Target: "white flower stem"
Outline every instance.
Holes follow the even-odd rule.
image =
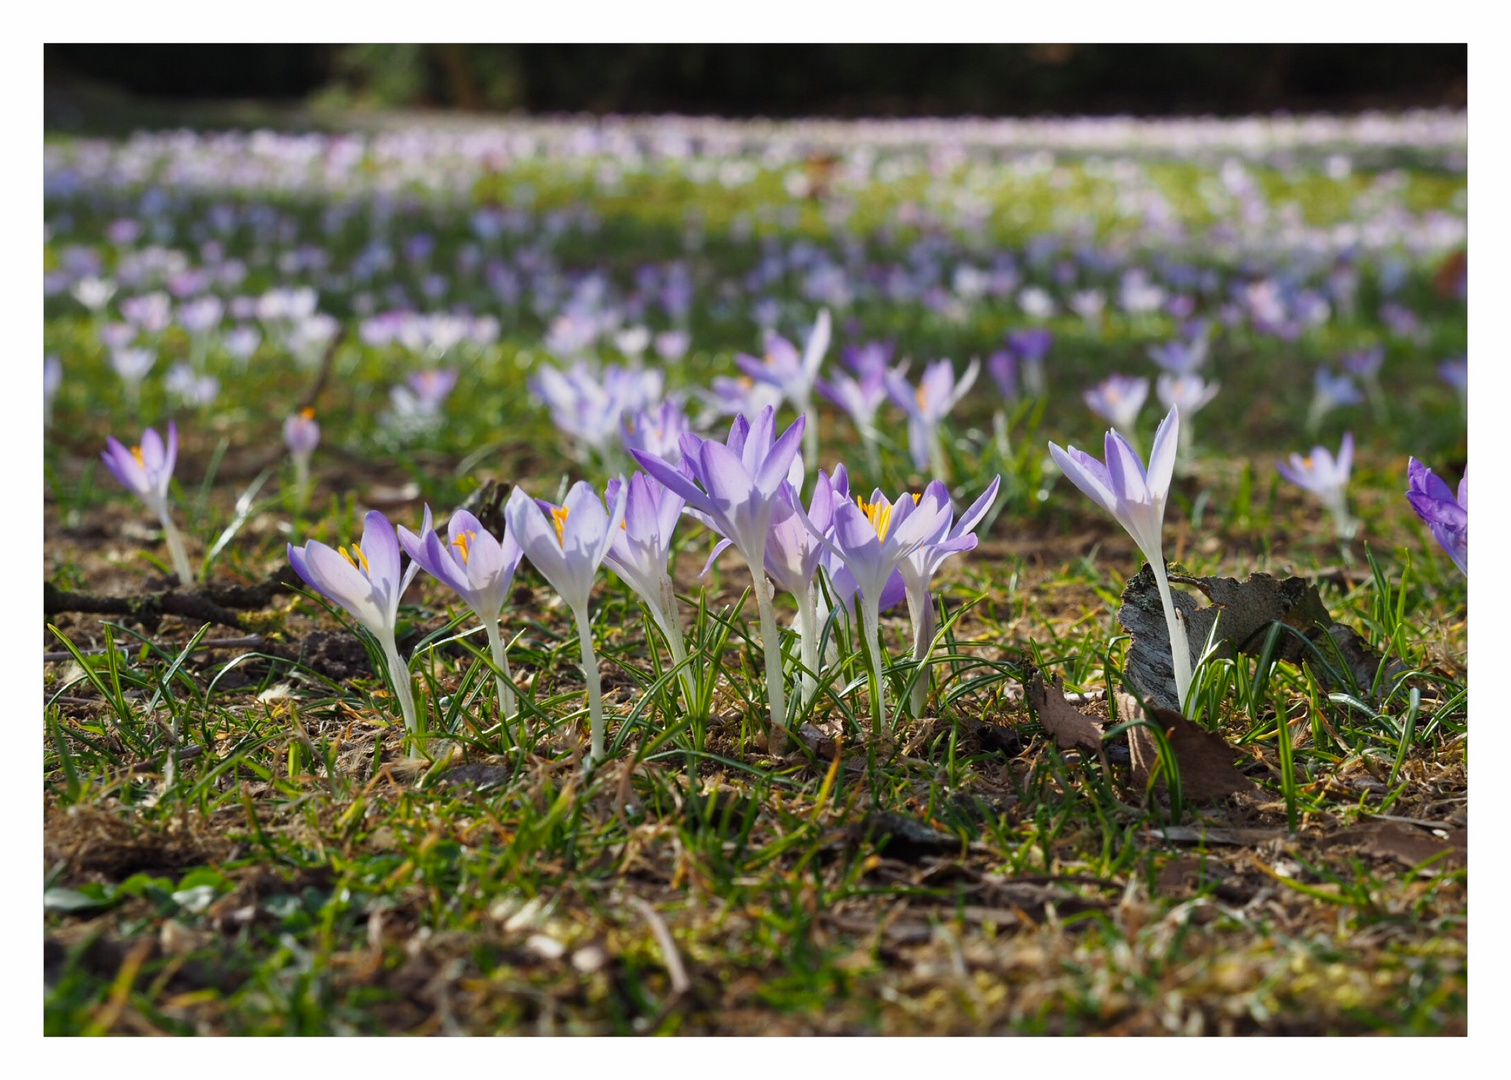
[[[754,569],[753,578],[760,620],[770,716],[770,726],[768,734],[768,748],[773,755],[785,752],[786,736],[786,712],[781,663],[780,632],[775,617],[773,588],[759,564]]]
[[[883,669],[881,639],[879,625],[879,612],[875,601],[862,595],[859,600],[862,616],[862,623],[867,647],[871,654],[872,675],[874,684],[872,696],[873,738],[880,738],[883,731],[887,730],[887,722],[883,686]]]
[[[674,666],[681,667],[678,677],[684,693],[684,707],[690,715],[696,709],[699,698],[697,682],[691,667],[682,666],[687,657],[685,638],[681,626],[680,614],[675,592],[675,586],[669,575],[663,575],[660,584],[660,604],[649,604],[653,618],[667,641]]]
[[[1165,615],[1172,656],[1172,665],[1180,710],[1184,713],[1192,677],[1189,643],[1183,618],[1175,606],[1163,560],[1159,558],[1149,560],[1155,577]]]
[[[932,599],[927,589],[918,590],[910,586],[905,592],[910,616],[914,631],[913,657],[920,670],[911,692],[910,705],[912,717],[917,718],[925,712],[930,686],[930,675],[926,664],[931,652],[936,626],[935,614]]]
[[[943,481],[948,482],[948,468],[944,453],[942,438],[937,423],[930,428],[929,435],[929,448],[930,466],[933,478]]]
[[[294,503],[293,509],[297,515],[302,515],[308,506],[310,491],[310,465],[308,457],[304,455],[292,455],[295,474]]]
[[[802,414],[808,416],[809,422],[805,424],[803,436],[804,448],[804,468],[805,476],[817,469],[819,454],[819,435],[817,419],[817,414],[810,409],[805,400],[800,410]]]
[[[171,515],[165,505],[160,512],[160,518],[164,531],[165,538],[174,567],[183,588],[190,588],[194,585],[195,577],[187,556],[182,537],[172,521]]]
[[[513,719],[516,714],[517,706],[505,649],[500,630],[496,621],[484,622],[492,658],[500,673],[495,676],[499,703],[501,721],[506,722]]]
[[[413,697],[409,668],[406,662],[400,657],[394,636],[390,633],[380,641],[388,664],[391,687],[399,702],[404,722],[406,733],[412,737],[422,734]]]
[[[600,676],[590,630],[590,622],[587,610],[574,610],[574,619],[578,628],[581,654],[581,662],[588,692],[591,736],[589,764],[599,761],[605,756],[605,733]]]
[[[1009,434],[1007,417],[1004,410],[998,409],[994,412],[993,424],[996,447],[1000,460],[1007,461],[1011,456],[1011,446]]]
[[[805,708],[811,704],[817,689],[817,673],[819,669],[818,640],[819,624],[814,590],[810,587],[797,597],[798,606],[796,626],[799,637],[802,664],[804,669],[801,680],[801,701]]]

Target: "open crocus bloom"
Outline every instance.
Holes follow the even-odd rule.
[[[168,493],[176,460],[178,438],[175,423],[168,423],[166,444],[155,429],[149,428],[143,434],[141,444],[128,449],[113,437],[107,437],[107,450],[101,455],[104,462],[119,482],[136,495],[159,517],[166,517]]]
[[[1084,399],[1088,407],[1100,417],[1124,432],[1131,432],[1148,395],[1149,381],[1145,378],[1115,374],[1108,377],[1095,387],[1084,392]]]
[[[476,517],[464,508],[452,513],[444,540],[434,528],[431,509],[426,505],[421,532],[418,536],[402,525],[397,528],[398,542],[416,564],[459,595],[484,623],[497,622],[509,592],[522,552],[507,528],[501,541],[491,535]]]
[[[1292,452],[1289,463],[1279,462],[1276,467],[1281,476],[1290,482],[1316,495],[1334,516],[1339,535],[1344,538],[1351,536],[1356,526],[1348,511],[1346,494],[1354,452],[1354,441],[1351,432],[1345,432],[1336,458],[1324,447],[1316,445],[1306,457]]]
[[[407,665],[399,658],[395,637],[400,598],[420,569],[418,562],[401,571],[401,550],[392,524],[380,511],[371,511],[365,516],[362,542],[335,549],[313,539],[301,547],[288,545],[288,557],[295,571],[313,589],[348,612],[379,642],[389,663],[392,686],[400,702],[407,731],[414,734],[418,729]]]
[[[1050,442],[1050,453],[1061,470],[1080,490],[1108,512],[1124,527],[1146,558],[1155,577],[1165,613],[1179,704],[1184,710],[1192,674],[1191,656],[1184,623],[1171,596],[1162,550],[1163,517],[1177,455],[1180,427],[1178,408],[1172,407],[1157,429],[1147,468],[1125,438],[1113,429],[1105,435],[1106,464],[1071,446],[1064,449]]]
[[[312,408],[306,408],[287,417],[283,426],[283,433],[286,445],[293,457],[307,460],[316,448],[320,440],[321,431]]]
[[[1467,577],[1467,466],[1459,485],[1456,499],[1445,481],[1412,456],[1409,460],[1407,497],[1416,513],[1428,526],[1434,537]]]
[[[580,481],[573,485],[562,506],[529,498],[518,486],[513,490],[505,509],[508,530],[531,563],[561,595],[573,612],[587,610],[594,578],[612,543],[611,522],[616,528],[624,513],[625,491],[618,492],[612,513],[606,512],[603,503],[590,484]]]
[[[927,365],[917,387],[912,387],[896,371],[889,371],[886,376],[888,392],[894,401],[909,416],[909,447],[914,466],[921,469],[932,462],[936,474],[943,471],[942,449],[939,444],[938,425],[973,386],[980,369],[980,361],[973,359],[957,382],[951,360],[942,359]]]

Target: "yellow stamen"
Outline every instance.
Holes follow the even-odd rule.
[[[139,465],[145,468],[145,464],[142,450],[140,446],[133,446],[131,449],[131,453]]]
[[[858,495],[856,500],[859,507],[873,526],[877,534],[879,540],[884,540],[888,531],[892,514],[892,506],[884,502],[867,503]]]
[[[470,542],[475,533],[468,531],[459,535],[452,543],[460,552],[462,560],[464,564],[468,562],[470,557]]]
[[[924,385],[917,386],[915,397],[920,408],[927,407],[927,391]]]
[[[1303,460],[1302,464],[1304,469],[1311,469],[1313,466],[1313,458],[1308,454]]]
[[[921,493],[913,493],[912,496],[915,506],[919,505],[921,500]]]
[[[300,416],[305,420],[313,420],[315,416],[315,410],[311,407],[307,407],[300,410]]]
[[[358,544],[354,543],[351,546],[356,558],[343,546],[338,549],[341,555],[354,567],[359,569],[365,574],[370,574],[370,563]]]
[[[564,547],[564,528],[569,512],[566,506],[552,508],[551,513],[552,521],[560,546]]]

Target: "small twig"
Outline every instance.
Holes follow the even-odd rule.
[[[680,997],[691,989],[692,985],[670,932],[662,918],[651,904],[639,897],[631,897],[630,903],[649,925],[661,951],[672,983],[673,997]]]
[[[245,630],[241,618],[229,609],[254,610],[266,607],[274,597],[300,582],[290,567],[285,566],[258,585],[210,584],[194,590],[175,590],[135,596],[101,596],[63,591],[49,582],[44,582],[44,614],[50,616],[64,612],[129,616],[153,626],[163,615],[173,615]]]
[[[203,640],[190,651],[197,652],[219,649],[250,648],[263,644],[264,638],[260,635],[255,634],[240,637]],[[73,654],[66,651],[43,653],[43,663],[63,662],[72,658]],[[86,656],[105,655],[109,650],[103,646],[79,650],[79,655]],[[121,646],[117,646],[115,651],[124,653],[130,651]]]

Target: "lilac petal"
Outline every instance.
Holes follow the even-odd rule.
[[[800,445],[806,423],[806,415],[798,417],[771,447],[764,460],[760,462],[754,476],[755,488],[768,498],[775,494],[783,481],[787,479]]]
[[[651,476],[672,492],[680,496],[690,505],[705,512],[710,509],[709,497],[680,470],[661,459],[644,451],[632,450],[631,455]],[[684,452],[683,464],[691,467],[692,463],[700,460],[703,441],[699,440],[690,453]]]
[[[1083,492],[1106,511],[1116,516],[1117,498],[1112,489],[1106,468],[1101,462],[1074,447],[1065,450],[1050,442],[1049,447],[1052,458],[1065,476]]]
[[[733,545],[733,541],[727,538],[722,538],[715,546],[698,576],[701,578],[707,575],[717,558],[726,550]]]
[[[1156,432],[1150,455],[1147,473],[1147,485],[1153,499],[1163,500],[1168,493],[1177,456],[1180,425],[1178,407],[1172,406],[1168,414],[1161,422]]]
[[[1123,436],[1114,429],[1108,431],[1105,440],[1105,447],[1107,470],[1112,489],[1116,495],[1121,509],[1130,505],[1150,503],[1151,497],[1142,462]]]
[[[365,515],[362,542],[362,549],[367,558],[370,569],[370,575],[376,586],[380,581],[391,585],[397,583],[400,577],[401,554],[393,524],[380,511],[372,510]]]

